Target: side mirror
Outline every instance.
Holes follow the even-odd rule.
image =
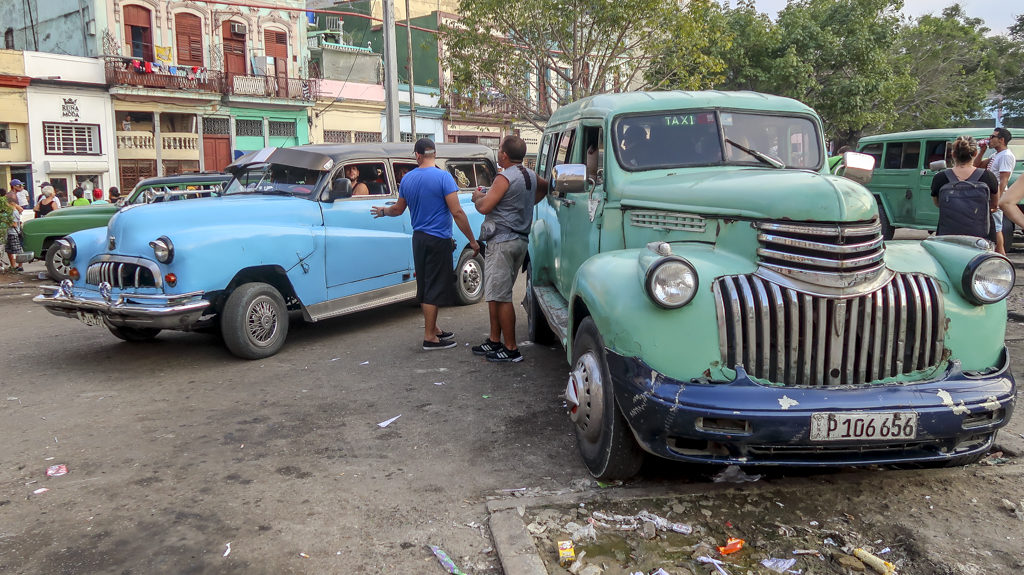
[[[353,189],[351,181],[347,178],[343,177],[341,178],[337,178],[332,181],[331,189],[328,195],[328,202],[332,202],[336,200],[348,198],[352,196]]]
[[[586,165],[582,164],[561,164],[553,168],[550,189],[558,195],[563,195],[571,193],[579,193],[584,192],[587,179]]]
[[[873,172],[875,160],[873,156],[856,152],[845,152],[837,168],[835,173],[864,185],[870,182]]]
[[[930,163],[928,167],[930,171],[938,172],[946,169],[947,167],[945,160],[937,160]]]

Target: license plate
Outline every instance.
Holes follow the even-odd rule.
[[[918,418],[916,412],[856,413],[828,412],[812,414],[811,421],[810,440],[815,441],[902,440],[916,438]]]
[[[90,312],[77,311],[77,315],[78,319],[87,325],[92,326],[103,326],[104,324],[102,317],[98,314]]]

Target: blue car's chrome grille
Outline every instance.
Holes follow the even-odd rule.
[[[717,310],[721,356],[727,367],[742,365],[751,376],[787,386],[826,386],[860,385],[935,366],[943,359],[945,324],[942,293],[936,281],[929,276],[917,274],[898,274],[878,290],[857,297],[835,298],[810,295],[769,282],[755,275],[728,276],[717,279],[713,286]]]
[[[113,256],[102,256],[99,260],[92,263],[88,266],[86,277],[86,283],[90,285],[98,285],[103,282],[107,282],[113,287],[122,290],[128,288],[149,288],[162,287],[161,276],[158,266],[153,262],[137,258]]]

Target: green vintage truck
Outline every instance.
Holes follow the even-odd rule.
[[[858,151],[872,156],[876,159],[873,177],[867,186],[874,195],[879,208],[884,239],[892,239],[896,228],[935,230],[938,220],[938,209],[932,201],[930,186],[936,171],[930,168],[933,162],[945,161],[950,168],[950,150],[953,142],[959,135],[969,135],[979,140],[987,139],[994,128],[949,128],[874,135],[862,138],[858,141]],[[1009,182],[1012,184],[1024,169],[1024,129],[1009,128],[1015,136],[1008,146],[1018,161]],[[1012,245],[1015,225],[1008,218],[1004,218],[1004,240],[1007,247]],[[985,158],[994,154],[994,150],[988,149]]]
[[[23,245],[24,251],[34,253],[36,258],[45,261],[49,277],[58,282],[67,278],[67,265],[55,250],[49,250],[53,242],[73,232],[98,227],[105,227],[113,215],[124,206],[144,204],[158,201],[184,199],[214,194],[230,179],[229,175],[217,172],[201,172],[144,179],[137,184],[129,195],[116,204],[107,203],[84,206],[65,207],[52,212],[45,217],[26,221],[23,227],[24,238]]]
[[[530,339],[540,343],[558,341],[565,347],[570,369],[565,395],[582,459],[594,477],[606,479],[634,476],[646,453],[687,462],[711,464],[823,466],[912,462],[954,466],[982,458],[1012,414],[1016,390],[1004,342],[1007,295],[1015,282],[1012,264],[974,239],[956,236],[884,243],[876,203],[870,191],[854,181],[827,173],[821,122],[813,110],[794,100],[751,92],[658,92],[598,95],[557,109],[547,125],[537,159],[537,171],[551,183],[549,195],[536,206],[530,239],[526,305]]]

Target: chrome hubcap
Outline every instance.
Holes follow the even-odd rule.
[[[482,271],[476,259],[469,259],[464,263],[460,272],[460,280],[463,291],[471,297],[475,297],[482,288]]]
[[[603,390],[602,373],[599,360],[592,351],[588,351],[578,358],[570,376],[569,385],[573,387],[578,404],[570,412],[570,418],[578,428],[581,436],[591,442],[595,442],[599,440],[602,429],[603,412],[605,408]]]
[[[260,297],[253,301],[249,307],[246,316],[249,339],[256,345],[265,346],[271,343],[278,330],[278,315],[272,300],[266,297]]]

